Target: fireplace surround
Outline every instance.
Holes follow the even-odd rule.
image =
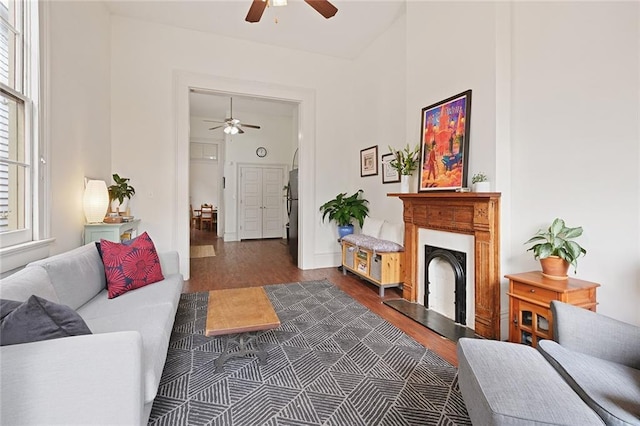
[[[402,262],[403,298],[416,303],[419,263],[425,259],[420,259],[418,244],[419,228],[472,235],[474,237],[475,315],[474,329],[476,334],[491,339],[500,339],[500,252],[499,248],[500,206],[500,193],[468,193],[446,192],[430,192],[426,193],[394,193],[387,196],[399,197],[403,203],[403,219],[405,227],[405,247],[404,258]]]

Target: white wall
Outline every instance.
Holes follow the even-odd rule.
[[[638,273],[639,195],[639,55],[639,12],[637,3],[581,2],[452,3],[408,2],[407,7],[407,111],[419,111],[421,107],[469,88],[473,89],[469,173],[482,170],[488,173],[496,190],[503,192],[501,232],[502,251],[501,274],[540,269],[523,243],[539,228],[546,226],[557,216],[564,217],[570,226],[583,225],[586,234],[579,240],[589,252],[581,261],[577,277],[603,284],[598,291],[599,312],[627,321],[639,323],[640,282]],[[407,114],[407,135],[420,127],[419,114]],[[506,283],[503,279],[502,304],[503,316],[507,311]],[[507,334],[503,323],[503,338]]]
[[[512,229],[502,229],[510,235],[512,257],[502,266],[505,273],[539,269],[523,243],[538,229],[549,224],[555,217],[563,217],[570,226],[584,226],[584,235],[579,240],[589,253],[580,260],[577,277],[602,284],[597,293],[598,311],[619,319],[640,324],[639,227],[639,128],[640,60],[639,7],[638,2],[569,2],[563,3],[540,2],[536,3],[515,3],[513,7],[512,72],[512,195],[511,214],[514,219]]]
[[[495,121],[496,65],[495,4],[490,2],[407,2],[406,107],[407,111],[406,128],[407,136],[413,143],[420,142],[421,110],[425,107],[467,90],[472,89],[471,119],[468,172],[469,176],[478,171],[484,171],[492,181],[495,177],[495,148],[496,134]]]
[[[112,130],[113,168],[132,178],[132,183],[140,188],[140,195],[132,200],[133,214],[142,219],[141,227],[150,233],[160,250],[172,248],[179,236],[173,234],[170,225],[174,221],[173,204],[176,192],[187,188],[176,188],[176,165],[174,100],[172,91],[175,72],[182,71],[211,76],[313,90],[315,94],[315,129],[310,129],[314,134],[316,152],[306,154],[313,158],[316,186],[307,197],[315,205],[347,181],[348,171],[345,161],[339,156],[338,165],[333,159],[336,153],[351,142],[354,131],[347,119],[352,102],[349,88],[353,80],[348,61],[154,24],[116,16],[112,16]],[[315,252],[326,252],[335,241],[314,239]],[[115,153],[126,149],[135,161],[120,157]],[[330,266],[330,262],[317,259],[313,266]],[[317,214],[316,228],[320,228],[319,212]],[[314,231],[304,230],[311,236]]]
[[[405,106],[406,90],[405,64],[407,52],[406,47],[406,18],[402,16],[382,35],[369,46],[353,63],[355,78],[353,82],[354,101],[351,121],[354,132],[353,141],[345,152],[349,160],[349,185],[335,188],[333,196],[340,192],[364,190],[363,197],[369,201],[370,216],[396,223],[402,223],[402,202],[396,197],[391,198],[386,194],[399,192],[400,183],[382,184],[382,171],[381,156],[390,152],[389,147],[402,148],[408,143],[414,146],[418,143],[419,131],[405,136],[404,126],[407,110]],[[378,145],[378,176],[360,177],[360,150]],[[337,239],[337,231],[333,237]]]
[[[195,159],[190,160],[190,187],[189,191],[190,195],[190,203],[194,209],[199,208],[203,204],[207,203],[217,207],[220,205],[219,201],[220,179],[218,178],[219,164],[217,160]]]
[[[57,238],[51,254],[63,252],[83,244],[82,232],[85,221],[82,206],[82,199],[84,188],[84,177],[103,179],[109,184],[113,183],[111,178],[110,89],[110,17],[103,2],[56,1],[43,3],[49,15],[47,42],[50,46],[48,70],[49,85],[46,94],[49,104],[48,166],[50,175],[51,201],[51,236]]]

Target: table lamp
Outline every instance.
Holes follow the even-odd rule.
[[[86,185],[83,201],[84,212],[88,223],[102,223],[109,205],[109,193],[105,181],[101,180],[89,180]]]

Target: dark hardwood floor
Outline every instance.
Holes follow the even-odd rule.
[[[362,304],[412,337],[417,341],[438,354],[453,365],[457,366],[456,348],[455,343],[437,334],[382,303],[382,299],[378,295],[378,288],[372,284],[360,279],[352,274],[343,275],[337,268],[327,268],[311,270],[301,270],[294,265],[285,242],[281,239],[234,242],[226,242],[216,237],[214,232],[191,230],[191,245],[213,245],[217,255],[213,257],[191,259],[190,279],[185,282],[184,292],[197,292],[221,289],[258,286],[314,280],[327,279]],[[393,288],[385,290],[385,299],[402,298],[401,291]]]

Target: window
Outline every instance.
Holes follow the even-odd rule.
[[[37,2],[25,0],[0,0],[0,249],[36,240],[38,236],[36,231],[40,229],[37,208],[40,204],[37,198],[38,166],[39,144],[37,128],[38,94],[38,35]]]

